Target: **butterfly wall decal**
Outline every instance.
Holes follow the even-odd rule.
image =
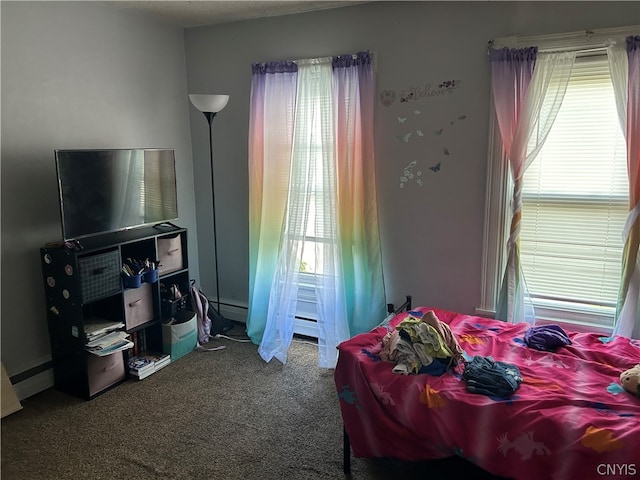
[[[429,167],[429,169],[436,173],[440,171],[441,166],[441,162],[438,162],[436,165]]]
[[[400,142],[407,143],[408,143],[410,136],[411,138],[412,132],[411,132],[404,135],[398,135],[397,138]]]
[[[406,117],[397,117],[398,123],[403,124],[407,119]]]

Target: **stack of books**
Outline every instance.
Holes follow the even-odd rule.
[[[131,357],[129,364],[129,373],[134,377],[141,380],[156,372],[170,363],[171,363],[171,358],[169,354],[148,352],[143,354]]]
[[[95,320],[86,322],[84,327],[86,340],[85,349],[91,353],[100,356],[105,356],[120,351],[133,348],[134,344],[129,338],[129,334],[119,329],[124,328],[124,323],[120,322],[113,322],[94,319]]]

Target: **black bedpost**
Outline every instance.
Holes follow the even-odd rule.
[[[348,475],[350,474],[350,462],[351,456],[350,447],[350,443],[348,435],[346,429],[343,424],[343,472]]]

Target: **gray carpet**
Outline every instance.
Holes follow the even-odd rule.
[[[268,364],[259,357],[256,345],[220,339],[211,345],[227,345],[225,350],[210,352],[194,351],[142,381],[129,381],[87,402],[50,389],[23,401],[23,410],[2,419],[1,474],[3,480],[135,479],[342,479],[342,426],[338,401],[333,380],[333,371],[317,368],[317,347],[302,339],[294,339],[286,366],[275,360]],[[352,479],[457,478],[479,479],[492,478],[458,459],[413,463],[352,458]],[[242,329],[237,324],[229,334],[241,337]]]

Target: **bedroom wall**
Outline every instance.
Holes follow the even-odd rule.
[[[100,2],[13,2],[1,1],[1,92],[2,96],[1,193],[1,283],[1,349],[2,361],[10,376],[29,375],[51,360],[39,254],[39,248],[47,242],[61,240],[54,158],[54,148],[97,148],[170,147],[176,152],[180,224],[191,230],[189,247],[191,272],[197,279],[198,267],[193,180],[183,30],[130,14]],[[53,385],[50,370],[17,384],[18,393],[23,397]]]
[[[224,302],[245,306],[248,298],[248,234],[247,147],[251,62],[324,56],[370,50],[377,56],[377,89],[375,135],[378,201],[387,301],[402,304],[405,294],[413,294],[415,303],[472,313],[480,302],[481,268],[490,82],[487,41],[500,36],[547,34],[640,24],[640,2],[377,2],[345,8],[185,30],[189,92],[231,94],[230,105],[215,118],[216,165],[220,270],[220,291]],[[196,188],[207,188],[207,131],[191,111]],[[209,250],[203,246],[211,243],[210,231],[200,227],[201,280],[205,291],[214,292]],[[197,219],[202,226],[208,219]]]

